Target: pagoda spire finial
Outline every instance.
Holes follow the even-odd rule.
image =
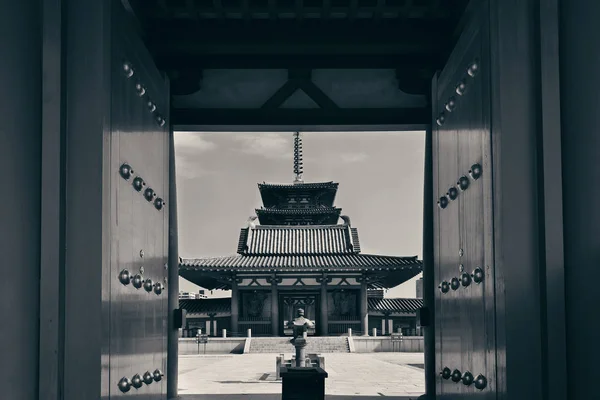
[[[300,132],[294,132],[294,172],[295,176],[294,183],[302,183],[304,182],[302,178],[303,171],[302,152],[302,140]]]

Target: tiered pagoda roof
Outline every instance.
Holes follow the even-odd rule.
[[[249,255],[297,255],[304,254],[309,255],[358,254],[360,250],[360,244],[358,238],[358,232],[356,228],[350,228],[345,225],[315,225],[313,226],[257,226],[252,229],[248,228],[243,228],[240,233],[240,238],[238,248],[238,254]]]
[[[415,257],[402,257],[362,254],[357,229],[352,227],[349,218],[341,215],[341,209],[333,206],[339,183],[329,182],[305,183],[302,178],[301,139],[297,133],[295,137],[294,164],[295,179],[293,184],[258,184],[264,206],[255,211],[260,225],[251,224],[240,232],[237,254],[228,257],[186,259],[180,261],[180,276],[208,289],[229,287],[218,275],[229,275],[236,272],[248,272],[267,273],[300,271],[311,272],[376,272],[381,278],[370,283],[369,287],[392,287],[402,283],[421,272],[423,263]],[[345,222],[338,225],[340,218]]]

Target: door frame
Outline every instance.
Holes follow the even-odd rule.
[[[549,400],[566,398],[566,354],[561,155],[560,106],[558,72],[558,0],[537,0],[534,7],[519,0],[489,0],[491,21],[490,40],[493,87],[502,87],[502,91],[492,92],[492,115],[494,180],[494,234],[498,241],[495,250],[496,269],[502,273],[497,283],[497,322],[508,322],[505,333],[498,329],[499,342],[507,351],[499,355],[499,367],[507,368],[511,391],[531,384],[529,377],[519,365],[533,341],[543,339],[542,357],[544,361],[542,384]],[[42,176],[42,185],[61,188],[60,193],[42,195],[42,241],[56,237],[65,254],[42,244],[41,257],[40,298],[39,394],[60,393],[67,385],[70,391],[84,393],[97,388],[100,382],[112,383],[87,371],[88,379],[69,379],[76,365],[81,365],[79,347],[87,349],[104,347],[100,335],[65,343],[66,331],[72,339],[78,316],[106,313],[103,303],[73,302],[67,300],[79,297],[89,298],[89,287],[81,294],[83,281],[93,284],[96,292],[107,277],[87,262],[91,259],[102,260],[103,248],[101,243],[89,244],[76,250],[72,239],[76,234],[64,235],[64,215],[68,213],[68,221],[86,220],[91,208],[102,210],[102,200],[89,191],[77,200],[78,209],[70,207],[65,211],[67,193],[78,193],[77,189],[86,186],[97,172],[89,162],[89,154],[99,150],[96,142],[88,143],[76,137],[90,129],[90,120],[102,132],[105,128],[96,110],[105,109],[108,100],[101,79],[89,79],[89,76],[102,76],[106,69],[105,30],[108,26],[106,15],[113,1],[81,5],[76,1],[43,1],[45,90],[52,88],[46,84],[54,82],[62,94],[68,93],[69,105],[86,104],[79,116],[66,113],[68,106],[62,96],[45,97],[43,126],[42,163],[47,174]],[[272,126],[268,127],[202,126],[174,126],[174,130],[223,131],[273,130],[336,131],[395,130],[427,130],[429,126]],[[537,308],[525,309],[505,292],[530,287],[539,288],[534,295],[540,300]],[[536,218],[525,230],[521,230],[521,218],[531,219],[517,206],[525,202]],[[101,74],[78,65],[75,58],[97,61],[85,64],[95,66]],[[525,42],[524,58],[515,57],[513,44]],[[521,339],[524,323],[539,321],[530,329],[534,334]],[[508,382],[498,382],[499,398],[507,398]],[[69,66],[73,67],[68,79],[71,84],[66,91],[64,70]],[[91,280],[89,271],[76,269],[81,265],[88,265],[95,276]],[[85,360],[100,358],[98,353],[89,353]],[[426,220],[433,216],[433,207],[423,215]],[[98,231],[103,222],[94,220],[94,231]],[[507,155],[506,149],[519,149],[518,154]],[[103,331],[98,318],[96,333]],[[90,47],[90,36],[99,46]],[[84,231],[83,238],[90,233],[89,224]],[[61,147],[69,141],[68,152]],[[79,15],[89,16],[84,22]],[[523,266],[528,275],[523,279]],[[71,50],[67,58],[65,47]]]

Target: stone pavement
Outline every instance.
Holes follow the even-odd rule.
[[[205,355],[179,356],[179,393],[181,400],[246,400],[257,399],[273,400],[281,398],[281,381],[275,380],[275,357],[279,354],[246,354],[238,355],[229,354],[225,355]],[[423,353],[370,353],[366,354],[346,353],[344,354],[325,354],[326,370],[329,376],[326,380],[326,396],[328,400],[357,399],[377,399],[384,397],[396,400],[414,400],[424,392]]]

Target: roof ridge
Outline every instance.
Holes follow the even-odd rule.
[[[268,256],[278,256],[285,257],[290,256],[294,257],[299,256],[313,256],[318,257],[324,255],[331,255],[343,257],[371,258],[373,257],[387,259],[423,261],[417,259],[416,256],[385,256],[373,254],[339,253],[331,252],[333,253],[279,253],[275,254],[271,253],[257,254],[258,253],[244,254],[237,254],[221,256],[211,257],[182,258],[181,259],[181,263],[185,263],[185,261],[196,260],[213,260],[233,258],[244,258]]]
[[[399,258],[410,259],[414,259],[418,261],[423,261],[418,259],[418,256],[404,256],[384,255],[367,253],[360,253],[360,255],[364,256],[368,256],[384,258]]]
[[[369,299],[378,300],[420,300],[422,301],[424,299],[420,298],[415,298],[397,297],[392,297],[376,298],[372,297]]]
[[[266,182],[258,183],[259,186],[287,186],[294,187],[312,185],[322,185],[335,184],[339,184],[338,182],[334,182],[333,180],[329,181],[312,182],[290,183],[280,183]]]
[[[333,229],[331,228],[340,229],[346,229],[347,227],[346,225],[342,224],[326,225],[328,224],[322,224],[318,225],[256,225],[251,229],[265,230],[286,229],[294,229],[298,230],[303,229],[308,229],[312,230],[321,229]]]

